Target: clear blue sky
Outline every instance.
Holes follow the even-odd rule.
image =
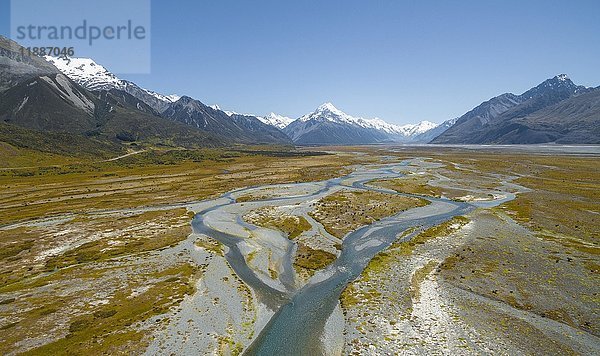
[[[567,73],[575,83],[591,86],[600,86],[600,1],[507,0],[503,1],[395,1],[391,0],[249,1],[165,1],[154,0],[152,4],[152,74],[122,76],[150,89],[165,93],[186,94],[207,103],[242,112],[261,114],[273,111],[293,117],[307,113],[323,102],[330,101],[349,114],[382,118],[395,124],[428,120],[439,122],[462,114],[486,99],[507,91],[519,93],[558,73]],[[0,0],[0,32],[7,35],[9,31],[8,0]]]

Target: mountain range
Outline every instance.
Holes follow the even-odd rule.
[[[430,143],[447,144],[513,144],[560,143],[600,143],[600,88],[588,88],[576,85],[564,73],[547,80],[520,95],[509,93],[502,94],[481,104],[457,119],[453,125],[433,139]]]
[[[189,96],[165,95],[143,88],[132,82],[121,79],[91,59],[81,58],[23,57],[19,44],[0,36],[0,137],[0,141],[15,145],[41,147],[47,150],[68,150],[64,136],[77,143],[76,151],[84,152],[124,150],[124,146],[133,144],[184,147],[209,147],[239,144],[314,145],[335,145],[396,143],[475,144],[500,143],[600,143],[600,88],[588,88],[576,85],[565,75],[558,75],[519,95],[505,93],[484,102],[460,117],[447,120],[439,124],[423,121],[416,124],[394,125],[378,118],[369,119],[348,115],[329,103],[325,103],[312,112],[295,119],[272,113],[264,116],[226,111],[215,105],[209,106]]]
[[[83,87],[91,91],[98,91],[115,90],[125,92],[145,103],[156,111],[156,115],[164,118],[190,126],[200,131],[211,133],[238,143],[253,144],[290,144],[288,137],[281,133],[278,129],[264,123],[253,115],[230,114],[215,107],[208,106],[197,100],[187,96],[171,95],[164,95],[140,87],[134,83],[119,78],[102,66],[87,58],[64,58],[44,57],[51,63],[57,66],[59,70]]]
[[[424,121],[418,124],[401,126],[390,124],[380,119],[366,119],[351,116],[343,112],[330,103],[324,103],[313,112],[303,116],[287,125],[283,130],[296,144],[304,145],[345,144],[350,142],[354,144],[388,143],[395,142],[410,142],[416,136],[436,126],[436,124]]]
[[[424,121],[415,125],[396,126],[379,119],[355,118],[338,110],[330,103],[324,104],[315,111],[296,120],[274,113],[263,116],[251,114],[242,114],[232,111],[223,110],[217,105],[208,106],[190,97],[174,95],[164,95],[140,87],[130,81],[122,80],[102,66],[87,58],[66,58],[44,57],[52,64],[78,84],[90,91],[115,90],[124,91],[141,100],[156,110],[160,116],[192,126],[200,130],[217,133],[247,143],[270,143],[275,142],[284,143],[290,139],[296,144],[345,144],[395,142],[415,142],[414,137],[436,126],[436,124]],[[294,121],[299,122],[311,121],[306,124],[312,127],[311,132],[306,132],[300,137],[286,128]],[[333,124],[339,132],[331,134],[326,127]],[[269,128],[260,125],[257,120],[269,126]],[[329,107],[329,111],[323,111],[323,107]],[[315,120],[321,123],[314,127]],[[277,130],[281,130],[286,134],[282,135]],[[328,139],[318,139],[319,135]],[[309,116],[312,120],[306,120]]]
[[[17,43],[0,36],[0,76],[1,80],[0,103],[0,141],[16,146],[32,148],[40,147],[47,151],[68,150],[64,137],[68,137],[78,145],[71,147],[71,153],[86,153],[123,151],[125,146],[133,144],[181,147],[205,147],[228,146],[235,144],[264,144],[291,145],[289,138],[278,129],[253,117],[240,115],[231,116],[219,110],[212,110],[200,102],[189,97],[167,96],[142,88],[131,82],[120,79],[101,66],[89,59],[64,59],[21,56],[22,49]],[[28,141],[27,137],[36,137]]]
[[[258,119],[267,124],[278,128],[282,130],[286,127],[292,122],[294,121],[294,119],[271,112],[267,115],[263,117],[257,117]]]
[[[140,87],[132,82],[125,80],[119,78],[101,65],[88,58],[70,58],[44,56],[44,58],[61,72],[83,87],[90,91],[98,91],[115,89],[124,91],[142,100],[150,106],[160,113],[166,109],[170,103],[177,101],[180,97],[177,95],[163,95]]]

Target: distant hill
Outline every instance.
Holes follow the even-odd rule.
[[[419,143],[430,143],[434,139],[439,136],[446,131],[456,123],[457,118],[451,119],[445,121],[440,124],[429,129],[419,134],[414,137],[414,142]]]

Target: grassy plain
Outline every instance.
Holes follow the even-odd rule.
[[[410,310],[423,296],[422,284],[431,279],[439,279],[443,289],[465,291],[500,302],[521,313],[532,313],[599,336],[596,314],[600,302],[592,289],[599,284],[599,220],[600,162],[597,157],[470,151],[442,148],[327,147],[341,152],[332,156],[312,153],[319,148],[302,151],[276,150],[269,148],[218,150],[150,150],[112,161],[57,155],[4,145],[0,149],[3,166],[0,170],[0,353],[27,352],[32,354],[141,353],[151,340],[149,321],[175,307],[191,292],[203,271],[182,254],[164,256],[189,236],[191,215],[180,204],[206,199],[239,187],[329,179],[349,172],[354,164],[391,162],[420,156],[441,165],[424,175],[408,175],[402,179],[373,182],[396,191],[426,195],[459,197],[474,189],[483,191],[510,190],[506,183],[515,183],[530,189],[509,202],[478,215],[468,216],[421,232],[409,242],[395,244],[372,260],[360,279],[349,285],[340,300],[350,322],[355,315],[370,315],[369,321],[360,321],[358,337],[349,341],[350,349],[391,342],[398,337],[379,330],[380,339],[370,340],[377,328],[374,320],[388,320],[386,330],[411,318]],[[339,238],[361,226],[425,202],[383,193],[343,191],[316,202],[311,216],[324,225],[328,232]],[[540,336],[531,327],[497,310],[490,311],[465,300],[455,301],[457,319],[482,329],[491,322],[483,317],[496,315],[508,327],[490,331],[526,348],[528,343],[518,334]],[[254,223],[279,229],[294,239],[310,227],[298,217],[265,214]],[[313,271],[330,264],[335,255],[300,244],[296,258],[296,268]],[[222,255],[221,245],[200,240],[199,246]],[[560,350],[573,350],[561,340],[539,337],[547,343],[560,343]],[[546,352],[552,349],[540,343],[530,347],[532,352]],[[464,226],[477,226],[477,234]],[[405,312],[393,313],[400,305]]]
[[[32,354],[139,353],[148,345],[152,328],[147,325],[150,319],[178,306],[185,295],[191,294],[202,271],[184,255],[170,251],[189,236],[191,216],[181,205],[212,197],[230,190],[246,186],[328,179],[344,174],[355,160],[351,155],[336,156],[259,147],[234,150],[149,150],[111,161],[70,157],[2,146],[0,156],[10,162],[0,172],[0,353],[27,352]],[[211,245],[209,251],[220,252],[220,245]]]
[[[454,341],[460,348],[477,352],[483,345],[512,348],[513,352],[538,353],[558,352],[579,353],[586,349],[572,335],[600,335],[597,314],[600,304],[596,287],[600,281],[599,254],[599,221],[600,161],[597,156],[529,153],[427,147],[423,148],[402,148],[386,154],[399,158],[424,157],[442,166],[422,175],[428,180],[414,182],[411,175],[395,180],[375,183],[398,191],[427,193],[432,187],[448,197],[450,191],[457,196],[469,194],[469,190],[496,194],[520,190],[511,183],[526,187],[513,200],[491,209],[479,209],[465,217],[422,232],[408,242],[395,243],[372,260],[359,279],[349,285],[340,298],[350,326],[347,330],[347,345],[349,352],[358,352],[371,344],[383,352],[439,352],[440,348],[450,352]],[[437,335],[434,343],[423,343],[428,336],[418,331],[424,324],[426,328],[440,328],[447,331]],[[537,320],[550,320],[572,328],[570,336],[564,336],[550,323],[538,323]],[[469,327],[478,331],[478,337],[473,339],[464,333]],[[438,311],[434,295],[442,295],[444,305]],[[401,336],[407,330],[414,330],[410,339]],[[423,316],[423,305],[434,312]],[[435,285],[434,289],[427,289],[427,297],[423,299],[423,289]],[[368,152],[376,148],[351,148]],[[365,321],[361,316],[367,316],[376,322]]]
[[[315,220],[321,223],[330,234],[339,238],[343,237],[348,233],[362,226],[370,224],[385,217],[390,216],[405,210],[415,207],[427,205],[428,202],[424,200],[371,191],[341,191],[320,199],[316,204],[314,209],[310,214]]]

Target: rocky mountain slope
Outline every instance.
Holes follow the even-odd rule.
[[[24,147],[74,155],[85,154],[106,154],[122,152],[126,143],[135,141],[140,144],[156,144],[172,146],[199,147],[224,145],[233,142],[217,134],[211,134],[159,117],[155,109],[124,91],[116,89],[92,91],[87,90],[62,73],[50,63],[39,57],[22,57],[21,52],[22,48],[14,42],[0,36],[0,42],[2,49],[0,57],[0,76],[3,86],[0,95],[0,141],[16,147]]]
[[[210,135],[182,124],[172,122],[156,116],[153,109],[127,93],[113,89],[109,91],[89,92],[69,79],[62,73],[31,78],[11,88],[0,95],[0,121],[4,125],[12,125],[42,133],[54,132],[79,136],[83,139],[104,142],[108,145],[131,142],[192,147],[218,146],[227,142],[226,138],[216,135]],[[72,146],[73,153],[77,153],[79,146]],[[72,140],[82,143],[81,138]]]
[[[160,113],[166,109],[168,105],[178,100],[179,95],[164,95],[139,87],[136,83],[121,79],[101,65],[88,58],[61,58],[46,56],[45,59],[52,64],[57,67],[60,71],[78,84],[90,91],[95,91],[116,89],[124,91],[143,101]]]
[[[76,84],[64,75],[59,73],[45,76],[35,77],[18,84],[2,94],[0,102],[0,119],[7,123],[15,124],[24,127],[44,131],[59,131],[76,133],[80,134],[99,126],[100,122],[96,113],[99,102],[93,95]]]
[[[258,117],[225,112],[216,107],[205,106],[202,102],[186,96],[180,97],[176,95],[163,95],[140,87],[134,83],[119,78],[102,66],[87,58],[62,58],[46,57],[47,60],[57,66],[60,71],[82,86],[91,91],[97,92],[115,90],[126,93],[138,99],[154,110],[154,115],[193,127],[194,129],[219,136],[227,141],[250,144],[291,144],[290,140],[277,129],[262,122]]]
[[[253,116],[233,113],[227,113],[221,110],[206,105],[199,101],[187,96],[183,96],[177,101],[169,106],[162,114],[164,118],[181,123],[208,132],[231,138],[237,142],[246,143],[266,143],[287,144],[291,143],[288,137],[276,128],[262,122]]]
[[[574,84],[566,75],[562,74],[549,79],[520,95],[507,93],[491,99],[481,104],[458,119],[454,125],[433,140],[432,143],[445,144],[526,144],[556,142],[581,143],[592,143],[597,142],[600,136],[594,132],[600,118],[595,110],[595,94],[592,94],[595,90]]]

